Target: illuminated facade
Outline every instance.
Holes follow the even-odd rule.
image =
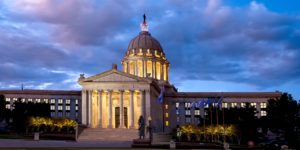
[[[78,120],[78,122],[91,128],[114,128],[137,129],[139,116],[144,116],[147,126],[150,119],[155,132],[170,131],[178,125],[187,124],[199,124],[200,118],[206,115],[206,108],[192,107],[192,102],[202,100],[223,98],[223,107],[227,109],[234,107],[244,107],[246,103],[250,103],[256,110],[258,117],[267,115],[266,112],[267,101],[271,98],[280,98],[281,92],[178,92],[176,88],[169,82],[169,70],[170,64],[166,57],[161,45],[156,39],[152,37],[148,30],[148,26],[145,18],[141,25],[141,33],[130,41],[130,42],[124,57],[121,62],[123,66],[122,71],[118,70],[117,65],[112,65],[111,69],[105,72],[89,77],[85,77],[82,73],[77,81],[82,87],[81,91],[56,91],[46,90],[42,91],[36,90],[27,91],[17,90],[10,90],[0,91],[0,94],[5,95],[7,103],[7,108],[13,110],[13,102],[19,98],[24,99],[24,102],[32,101],[37,102],[45,102],[49,103],[52,111],[51,115],[54,117],[67,117]],[[157,99],[162,92],[163,94],[163,103],[159,102]]]
[[[169,82],[169,67],[170,65],[160,44],[156,39],[152,37],[148,30],[148,26],[145,18],[141,25],[141,33],[130,41],[130,42],[124,57],[121,62],[123,66],[123,70],[119,71],[116,65],[113,65],[111,70],[87,78],[81,73],[78,83],[82,86],[81,119],[82,124],[92,128],[138,128],[137,119],[142,115],[146,120],[147,125],[148,123],[147,119],[151,119],[152,125],[156,130],[156,132],[165,131],[170,131],[178,125],[187,124],[199,124],[200,118],[206,116],[206,108],[191,107],[191,102],[199,100],[217,98],[223,97],[223,107],[227,108],[238,107],[244,107],[247,102],[257,109],[257,117],[266,116],[266,107],[268,99],[273,98],[277,98],[281,96],[281,92],[178,92],[176,88]],[[158,102],[158,98],[163,89],[164,92],[163,103]]]

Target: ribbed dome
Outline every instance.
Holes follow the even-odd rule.
[[[158,50],[156,51],[161,52],[163,51],[161,46],[159,42],[154,38],[151,35],[148,31],[141,31],[143,32],[139,32],[141,33],[133,39],[132,39],[130,43],[129,42],[128,50],[137,49],[135,50],[139,49],[143,49]]]

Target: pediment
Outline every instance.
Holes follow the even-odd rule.
[[[137,81],[136,79],[132,78],[122,75],[121,75],[117,73],[114,73],[101,77],[95,79],[92,81],[101,82],[114,82],[112,81],[117,82],[124,82],[133,81]]]
[[[110,70],[110,71],[95,75],[85,79],[84,78],[84,82],[132,82],[144,80],[139,77],[125,73],[120,71],[114,70]]]

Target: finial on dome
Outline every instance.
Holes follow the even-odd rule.
[[[148,31],[148,25],[146,21],[146,16],[144,13],[143,17],[143,21],[140,26],[141,26],[141,31]]]
[[[144,13],[143,17],[144,21],[143,19],[143,23],[146,23],[146,15]]]

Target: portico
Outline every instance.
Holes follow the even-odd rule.
[[[92,128],[137,128],[138,126],[137,121],[140,115],[147,116],[150,114],[146,114],[145,108],[146,94],[150,95],[150,88],[149,81],[145,78],[141,78],[128,74],[121,72],[117,70],[116,66],[112,66],[114,67],[110,71],[87,78],[82,75],[79,81],[83,88],[82,87],[81,115],[81,119],[82,123]]]

